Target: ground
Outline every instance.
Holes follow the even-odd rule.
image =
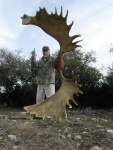
[[[94,110],[90,108],[80,109],[72,110],[74,109],[67,110],[68,117],[66,120],[63,116],[63,120],[61,122],[57,121],[52,121],[51,119],[47,118],[45,120],[39,119],[33,119],[22,110],[18,109],[12,109],[0,108],[0,150],[91,150],[100,150],[98,149],[107,150],[112,150],[113,148],[113,110]]]

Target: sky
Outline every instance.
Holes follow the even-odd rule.
[[[63,15],[65,17],[67,9],[69,12],[67,22],[69,25],[73,20],[74,22],[70,32],[70,37],[76,34],[80,34],[81,36],[78,40],[83,39],[83,41],[79,43],[82,47],[81,50],[84,52],[89,52],[92,50],[96,52],[97,62],[93,65],[102,71],[100,68],[103,66],[106,68],[112,64],[113,60],[113,55],[109,51],[113,42],[113,0],[57,0],[0,0],[0,48],[4,48],[8,49],[12,51],[21,50],[23,55],[30,56],[32,51],[35,47],[37,55],[37,59],[42,56],[42,47],[46,45],[50,47],[52,53],[59,49],[59,45],[57,41],[50,36],[45,33],[42,29],[36,26],[32,25],[22,25],[22,21],[20,17],[26,14],[34,17],[40,6],[41,8],[45,7],[48,13],[55,12],[55,6],[59,15],[61,7],[62,5],[63,9]],[[104,69],[102,73],[106,73],[106,69]]]

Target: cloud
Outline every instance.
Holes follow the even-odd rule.
[[[48,0],[49,4],[50,3],[56,4],[57,0]]]
[[[2,28],[1,30],[0,28],[0,36],[4,38],[8,38],[13,39],[15,38],[15,34],[14,34],[6,29],[6,30]]]
[[[69,8],[71,11],[70,18],[75,20],[75,22],[70,33],[72,36],[73,34],[74,33],[81,34],[83,39],[85,40],[81,43],[83,43],[83,47],[88,50],[93,49],[97,51],[103,50],[104,48],[104,51],[111,42],[112,42],[113,36],[113,32],[112,28],[113,22],[113,15],[112,10],[113,10],[111,1],[107,0],[109,1],[104,0],[104,1],[84,1],[84,3],[77,2],[79,3],[77,5],[75,9],[73,5],[72,7],[72,4]],[[86,2],[88,3],[85,4],[85,2]],[[75,12],[74,9],[76,10]],[[74,12],[76,13],[73,13]]]
[[[0,37],[0,44],[1,46],[6,44],[6,40],[4,40],[4,39]]]
[[[0,29],[0,46],[3,47],[7,47],[7,48],[11,47],[12,39],[13,41],[16,37],[16,35],[12,32],[7,29],[8,28],[3,27],[1,28]]]
[[[16,39],[20,36],[21,32],[25,29],[25,26],[22,26],[22,22],[20,17],[25,13],[33,13],[33,12],[36,7],[42,0],[32,0],[28,2],[28,0],[23,0],[25,1],[21,0],[19,1],[11,0],[9,1],[5,0],[1,0],[0,3],[0,42],[1,46],[5,46],[6,48],[6,46],[10,48],[10,47],[14,47],[12,46],[16,44],[14,43]],[[6,4],[7,2],[7,6]]]

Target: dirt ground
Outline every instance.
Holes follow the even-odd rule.
[[[0,111],[0,150],[100,150],[98,149],[105,150],[113,150],[113,110],[92,110],[91,108],[72,110],[67,110],[68,118],[68,119],[63,118],[62,122],[57,121],[53,121],[49,118],[45,118],[45,120],[39,119],[33,119],[22,110],[1,108]]]

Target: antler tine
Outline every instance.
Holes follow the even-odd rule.
[[[71,37],[72,41],[76,38],[81,37],[81,35],[75,35]]]
[[[73,81],[77,81],[78,80],[80,76],[78,75],[72,79],[70,80]]]
[[[57,10],[55,6],[55,13],[57,16]]]
[[[62,10],[62,6],[61,8],[61,11],[60,16],[63,16]]]
[[[47,12],[45,6],[43,9]]]
[[[80,40],[75,42],[74,43],[77,47],[79,45],[76,45],[78,43],[84,40]]]
[[[68,13],[68,9],[65,17],[66,22],[67,21]]]
[[[68,26],[69,32],[74,22],[72,20],[72,23]]]
[[[83,47],[80,45],[76,45],[76,48],[80,47],[81,48]]]

